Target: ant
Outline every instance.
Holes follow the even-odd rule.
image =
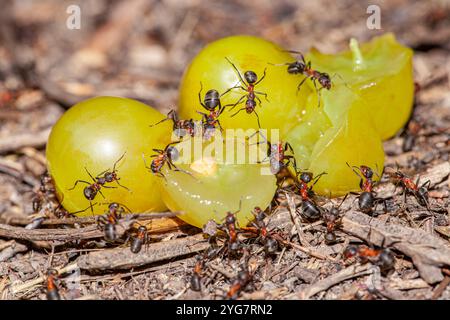
[[[394,268],[395,260],[394,256],[390,249],[378,249],[370,248],[365,245],[350,245],[343,251],[344,258],[345,260],[352,258],[356,256],[362,263],[370,262],[380,267],[380,270],[385,273]]]
[[[68,189],[69,191],[75,188],[79,182],[87,184],[88,186],[84,188],[83,192],[86,199],[90,201],[91,207],[91,211],[93,211],[92,202],[95,198],[98,192],[104,198],[105,198],[102,192],[101,193],[101,188],[117,188],[113,186],[106,186],[105,183],[110,183],[115,181],[119,186],[129,191],[131,191],[126,187],[119,183],[120,178],[118,178],[117,173],[116,167],[117,163],[122,160],[126,153],[125,153],[113,164],[113,170],[108,169],[104,171],[98,175],[94,178],[85,166],[86,171],[91,178],[94,183],[89,182],[84,180],[77,180],[72,188]]]
[[[255,207],[252,213],[255,217],[255,221],[251,222],[252,227],[245,227],[240,229],[251,232],[258,235],[257,240],[260,240],[263,245],[264,245],[264,249],[267,255],[271,255],[275,253],[278,249],[278,242],[273,236],[275,234],[267,229],[267,225],[264,221],[266,215],[264,211],[259,207]]]
[[[147,243],[149,239],[147,229],[146,227],[141,225],[138,228],[135,236],[132,237],[131,242],[130,248],[131,252],[136,254],[140,252],[143,245]]]
[[[368,166],[362,165],[358,167],[356,166],[351,166],[346,162],[347,166],[360,178],[359,186],[362,191],[358,197],[358,203],[360,211],[364,213],[372,215],[374,212],[374,207],[378,202],[383,201],[386,209],[386,204],[384,200],[380,198],[376,198],[376,192],[373,190],[375,183],[372,178],[374,173],[372,169]],[[379,177],[378,173],[375,174]],[[356,193],[351,192],[352,194]]]
[[[164,175],[161,171],[162,168],[166,162],[169,168],[170,169],[174,168],[174,171],[180,171],[188,174],[192,176],[190,172],[180,169],[172,162],[175,161],[179,158],[179,152],[173,145],[179,143],[180,141],[170,142],[164,149],[151,149],[157,153],[149,157],[154,158],[149,167],[147,164],[144,155],[143,156],[144,163],[146,168],[148,169],[154,174],[165,179],[166,179]]]
[[[419,176],[416,181],[417,182],[413,182],[411,178],[407,177],[404,173],[400,172],[397,167],[397,171],[390,175],[396,180],[396,185],[401,184],[404,190],[404,200],[406,203],[406,194],[409,193],[413,195],[421,206],[429,207],[428,190],[431,184],[431,182],[429,179],[420,186],[419,185]]]
[[[234,300],[238,298],[239,294],[249,285],[254,275],[250,273],[247,265],[243,265],[238,273],[237,277],[234,279],[226,295],[226,298],[230,300]]]
[[[195,262],[193,273],[190,280],[190,285],[192,290],[195,291],[201,291],[201,274],[202,274],[205,263],[205,261],[204,256],[200,255],[197,255],[196,258],[196,264]]]
[[[266,67],[264,70],[263,75],[258,81],[258,77],[254,71],[246,71],[243,78],[240,72],[234,64],[227,58],[225,58],[232,66],[238,75],[239,77],[239,84],[232,87],[226,90],[222,95],[222,96],[234,89],[239,88],[247,92],[247,94],[242,95],[236,103],[232,107],[230,110],[234,109],[236,106],[244,102],[244,99],[246,99],[245,103],[245,107],[240,109],[230,117],[236,116],[240,111],[245,110],[249,114],[253,113],[256,115],[259,129],[261,127],[259,117],[255,109],[257,104],[255,100],[257,100],[261,106],[261,100],[257,95],[263,95],[268,103],[267,93],[262,92],[254,90],[256,85],[257,85],[265,78],[266,74]]]
[[[325,88],[330,91],[332,84],[329,74],[315,70],[311,66],[311,61],[306,62],[304,57],[302,53],[297,51],[286,51],[288,52],[296,54],[300,57],[300,59],[290,63],[276,64],[276,66],[284,65],[288,65],[287,72],[290,74],[296,75],[299,74],[303,74],[305,77],[299,84],[297,88],[297,92],[299,92],[302,85],[307,79],[311,79],[314,86],[316,90],[318,97],[318,106],[320,106],[320,97],[321,99],[320,91]],[[316,82],[320,84],[321,88],[319,89]]]
[[[182,138],[187,134],[191,135],[189,136],[194,137],[196,133],[196,128],[195,123],[193,119],[185,120],[180,120],[175,110],[170,110],[167,115],[167,117],[160,121],[150,126],[151,127],[155,126],[159,124],[168,120],[172,120],[173,124],[173,130],[178,138]]]
[[[275,175],[283,168],[287,168],[292,161],[294,169],[297,170],[296,160],[294,155],[294,151],[290,143],[288,142],[271,143],[260,131],[256,131],[256,132],[249,136],[248,139],[252,138],[256,133],[260,133],[259,134],[267,145],[267,157],[258,163],[264,162],[269,158],[271,172]],[[288,150],[293,154],[286,154]],[[259,144],[262,142],[258,142],[255,144]]]
[[[220,230],[225,231],[228,236],[228,249],[229,253],[234,253],[238,250],[239,250],[241,246],[240,242],[237,237],[238,233],[237,227],[236,224],[236,218],[235,214],[241,210],[239,209],[238,211],[234,212],[227,212],[225,219],[225,222],[221,225],[219,227]]]
[[[312,190],[314,186],[319,180],[323,175],[327,174],[326,172],[322,172],[322,173],[313,178],[313,173],[304,171],[300,171],[296,173],[297,178],[295,182],[295,186],[298,190],[302,199],[302,216],[309,220],[314,220],[318,219],[321,215],[321,210],[312,198],[315,194]],[[312,182],[311,186],[308,185]]]
[[[118,222],[122,217],[122,215],[125,211],[125,209],[130,212],[132,211],[125,206],[116,202],[109,203],[108,210],[106,216],[100,216],[96,219],[99,226],[104,232],[104,237],[106,241],[111,242],[115,241],[117,239],[116,226]]]
[[[334,206],[329,210],[325,211],[322,215],[322,217],[324,221],[326,226],[325,243],[328,244],[332,244],[336,242],[336,238],[335,231],[340,225],[341,227],[341,221],[342,217],[341,215],[340,208],[343,203],[346,199],[348,195],[347,193],[341,202],[338,206]]]
[[[61,300],[59,293],[58,287],[55,280],[58,276],[58,271],[54,269],[50,269],[47,271],[46,288],[46,294],[47,300]]]

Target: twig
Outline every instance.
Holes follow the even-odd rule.
[[[86,239],[99,238],[104,236],[104,232],[99,229],[97,225],[93,225],[82,228],[64,229],[35,229],[31,230],[3,224],[0,224],[0,237],[32,241],[68,241]],[[118,223],[117,233],[120,238],[133,222],[132,220],[127,221],[123,220]]]
[[[296,228],[299,241],[303,246],[305,246],[309,247],[310,245],[308,241],[306,241],[305,236],[299,223],[298,218],[296,215],[296,207],[294,202],[291,196],[286,192],[287,193],[285,193],[288,204],[289,211],[292,220],[295,225]]]
[[[434,300],[438,299],[442,294],[450,283],[450,278],[449,276],[445,276],[444,278],[434,291],[432,296],[431,299]]]
[[[51,129],[48,128],[41,131],[34,133],[23,133],[2,138],[0,141],[0,154],[11,152],[18,150],[24,147],[41,147],[45,145],[48,139],[49,134]]]
[[[132,253],[129,248],[116,248],[107,250],[91,252],[78,258],[76,262],[81,269],[88,270],[102,270],[125,269],[137,267],[152,263],[169,259],[205,250],[209,247],[208,242],[204,239],[202,234],[168,241],[150,244],[148,247],[137,254]]]
[[[348,280],[352,278],[357,277],[371,273],[370,264],[365,264],[363,265],[354,265],[342,270],[337,273],[315,283],[309,286],[305,289],[297,293],[289,295],[288,297],[296,297],[300,299],[309,299],[316,294],[329,288],[343,281]]]
[[[27,246],[12,240],[13,241],[7,242],[8,246],[3,248],[3,251],[1,247],[0,250],[0,262],[2,262],[6,261],[17,254],[17,253],[24,252],[28,250]],[[1,244],[5,246],[5,243]]]

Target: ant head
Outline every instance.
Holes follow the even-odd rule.
[[[47,270],[47,275],[50,276],[58,276],[59,274],[57,270],[52,268]]]
[[[89,200],[93,200],[95,197],[97,193],[97,191],[94,187],[90,186],[86,186],[88,187],[85,187],[83,193],[84,191],[84,196]]]
[[[118,210],[120,207],[120,205],[118,203],[114,202],[113,202],[109,204],[108,208],[110,212],[114,212]]]
[[[348,259],[353,257],[357,255],[358,251],[358,250],[357,246],[351,245],[344,250],[343,255],[345,259]]]
[[[311,172],[302,172],[300,175],[300,180],[303,182],[307,183],[311,182],[313,175]]]
[[[288,65],[288,73],[293,74],[298,74],[303,72],[306,68],[306,66],[303,62],[299,61],[296,61]]]
[[[229,212],[228,212],[225,219],[226,224],[234,224],[236,221],[235,215],[233,213]]]
[[[318,79],[318,80],[322,87],[326,88],[327,90],[331,89],[331,80],[328,74],[326,73],[321,73],[321,74]]]
[[[115,180],[116,180],[117,176],[118,175],[114,172],[108,172],[106,173],[105,173],[104,177],[106,181],[107,182],[111,182]]]
[[[147,231],[147,228],[145,226],[141,225],[142,226],[139,226],[137,230],[138,230],[139,233],[143,233]]]
[[[171,146],[167,148],[167,154],[170,159],[170,160],[175,161],[179,158],[179,151],[173,146]]]
[[[251,71],[247,71],[244,73],[244,77],[248,84],[254,84],[257,80],[257,76],[255,72]]]
[[[360,170],[364,177],[368,179],[372,178],[373,176],[373,172],[371,168],[363,165],[361,165]]]

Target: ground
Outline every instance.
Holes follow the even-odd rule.
[[[4,1],[0,16],[0,297],[6,299],[45,299],[44,274],[49,267],[64,268],[57,282],[63,299],[222,299],[230,288],[242,263],[248,264],[251,280],[239,297],[249,299],[450,299],[449,161],[450,111],[450,5],[448,1],[329,1],[219,1],[155,1],[141,0],[43,1]],[[268,220],[269,229],[276,226],[279,231],[291,233],[275,256],[267,256],[257,241],[247,241],[250,254],[232,260],[222,255],[207,262],[202,273],[202,291],[191,291],[190,282],[196,260],[195,255],[208,247],[199,230],[166,219],[166,224],[149,232],[153,241],[136,256],[125,246],[100,248],[104,243],[93,219],[49,219],[40,229],[30,230],[22,228],[31,221],[33,192],[39,187],[39,176],[45,172],[45,145],[50,128],[69,106],[92,95],[117,95],[138,99],[166,113],[177,101],[177,89],[185,66],[204,45],[223,36],[245,33],[264,37],[288,48],[305,51],[312,47],[331,53],[344,49],[351,37],[364,41],[388,31],[394,32],[399,41],[415,50],[414,63],[415,81],[418,85],[414,113],[406,129],[385,143],[386,165],[400,165],[405,172],[431,180],[430,211],[418,204],[414,197],[408,196],[405,204],[400,190],[384,179],[377,192],[387,200],[389,212],[372,218],[356,211],[355,196],[350,196],[340,209],[345,214],[337,234],[340,241],[330,246],[324,244],[324,222],[307,223],[294,213],[298,199],[288,199],[280,192],[277,197],[279,207]],[[362,241],[370,248],[389,247],[395,256],[395,269],[384,275],[376,263],[361,261],[343,261],[342,253],[348,243]],[[66,27],[67,7],[78,2],[82,8],[81,30],[71,30]],[[369,30],[366,25],[368,4],[378,4],[381,8],[381,29]],[[409,133],[415,136],[413,149],[404,153],[401,147]]]

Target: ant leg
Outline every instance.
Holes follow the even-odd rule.
[[[87,169],[85,166],[85,170],[94,182],[96,182],[96,180],[92,175]]]
[[[224,58],[230,63],[237,73],[241,82],[244,86],[247,86],[247,84],[244,80],[241,74],[235,65],[236,64],[234,64],[226,57]]]
[[[321,97],[321,91],[323,88],[318,89],[317,86],[317,84],[314,78],[313,81],[312,81],[317,93],[318,101],[318,108],[320,107]]]
[[[311,187],[311,190],[313,186],[318,182],[321,177],[322,176],[327,174],[327,172],[323,172],[321,173],[317,176],[315,177],[313,181],[314,181]]]
[[[240,111],[245,110],[246,110],[246,108],[242,108],[240,109],[230,117],[233,117],[239,113]]]
[[[297,96],[299,92],[301,87],[303,84],[309,77],[305,76],[305,77],[300,83],[297,87]]]
[[[359,167],[354,166],[350,166],[348,162],[346,162],[347,166],[351,169],[352,169],[352,170],[356,175],[362,179],[363,179],[363,178],[359,172],[354,169]]]
[[[255,91],[255,94],[259,94],[264,96],[267,102],[270,102],[267,97],[267,93],[258,91]]]
[[[130,192],[131,190],[127,187],[123,185],[117,180],[116,179],[116,183],[121,187],[125,189]]]
[[[284,63],[276,64],[269,62],[268,63],[269,65],[276,66],[287,66],[291,64],[292,63]]]
[[[100,189],[99,191],[98,191],[101,196],[105,199],[105,197]]]
[[[266,67],[263,72],[263,76],[253,85],[255,86],[259,83],[265,78],[267,69]]]
[[[157,125],[170,119],[167,117],[158,122],[154,124],[148,126],[151,127],[152,127]]]
[[[246,97],[246,95],[244,95],[234,104],[233,104],[230,110],[230,111],[234,109],[238,104],[241,104]]]
[[[145,158],[145,156],[143,152],[142,156],[144,163],[145,168],[149,170],[151,170],[151,167],[147,165]]]
[[[238,89],[239,88],[244,89],[245,92],[247,90],[244,88],[239,84],[239,85],[237,84],[235,85],[234,86],[229,88],[219,96],[221,97],[223,96],[232,90],[234,89]]]
[[[70,190],[69,191],[74,189],[79,182],[84,183],[90,185],[92,184],[84,180],[77,180],[72,188],[66,190]]]
[[[429,180],[427,180],[427,181],[423,183],[421,187],[423,187],[427,189],[429,189],[431,185],[431,181]]]
[[[256,111],[254,109],[253,112],[256,116],[257,118],[258,128],[261,128],[260,121],[259,117]]]
[[[206,109],[208,109],[204,103],[202,102],[201,95],[202,90],[203,86],[202,87],[202,82],[200,82],[200,90],[198,94],[198,98],[201,105]]]
[[[282,50],[285,52],[291,53],[295,54],[299,56],[301,61],[306,65],[304,57],[302,53],[298,51],[292,50]]]
[[[118,188],[114,186],[107,186],[103,185],[102,188]]]

